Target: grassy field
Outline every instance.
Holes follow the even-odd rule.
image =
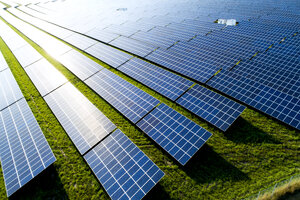
[[[194,157],[183,167],[181,166],[142,132],[64,67],[52,58],[38,46],[22,35],[26,40],[44,56],[60,71],[66,76],[73,85],[77,88],[114,123],[144,152],[165,172],[165,176],[144,199],[237,199],[244,198],[272,185],[275,181],[279,181],[299,172],[299,146],[300,132],[254,110],[247,108],[228,131],[224,133],[213,127],[186,110],[146,87],[121,73],[111,68],[95,58],[92,59],[153,96],[175,109],[211,132],[213,135]],[[55,163],[14,195],[11,199],[108,199],[108,196],[63,129],[20,65],[1,39],[0,49],[8,63],[26,99],[45,135],[57,159]],[[1,170],[0,173],[0,199],[6,199],[5,187]]]

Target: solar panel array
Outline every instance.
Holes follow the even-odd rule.
[[[194,87],[189,90],[181,97],[176,101],[179,104],[189,110],[193,113],[207,121],[217,127],[223,131],[226,131],[232,123],[236,120],[246,107],[229,99],[206,88],[199,85],[195,85]]]
[[[32,179],[53,163],[56,159],[53,154],[39,126],[27,104],[25,99],[21,99],[21,100],[0,112],[0,159],[6,187],[7,196],[10,196]]]
[[[102,70],[85,81],[86,84],[95,91],[95,92],[109,103],[127,118],[134,123],[135,123],[143,117],[159,103],[159,101],[145,92],[136,87],[115,74],[106,69]]]
[[[142,199],[159,181],[164,175],[164,174],[141,150],[131,142],[127,136],[118,129],[107,137],[103,141],[84,156],[85,159],[112,200],[123,199]]]
[[[185,165],[188,161],[204,144],[211,136],[212,134],[195,123],[171,108],[164,104],[160,104],[160,105],[147,115],[139,122],[137,124],[138,127],[156,142],[182,165]]]
[[[194,84],[194,83],[180,76],[174,74],[168,71],[162,69],[156,66],[144,61],[137,58],[134,58],[129,61],[117,69],[135,79],[154,90],[163,95],[174,101],[187,90]]]

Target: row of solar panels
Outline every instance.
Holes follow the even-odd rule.
[[[5,60],[0,52],[0,64],[1,68],[0,75],[0,149],[0,160],[4,177],[7,195],[10,196],[15,192],[53,163],[56,159],[50,147],[26,101]]]
[[[210,34],[206,36],[198,36],[189,41],[183,41],[178,43],[167,49],[163,49],[155,45],[146,52],[137,49],[131,50],[136,46],[147,45],[136,40],[129,39],[136,34],[131,34],[129,38],[125,34],[110,42],[110,44],[145,58],[197,81],[205,83],[209,80],[208,85],[258,109],[265,113],[274,117],[294,127],[299,127],[297,118],[293,118],[297,112],[296,106],[282,113],[282,106],[273,105],[275,111],[266,111],[267,107],[262,107],[261,103],[257,102],[253,95],[247,97],[249,100],[245,102],[245,97],[240,93],[249,90],[246,86],[242,85],[240,90],[228,91],[225,85],[231,83],[231,79],[217,87],[211,84],[216,78],[209,81],[213,75],[221,68],[225,69],[219,76],[228,73],[226,70],[232,68],[240,60],[244,60],[234,70],[236,75],[250,77],[250,79],[272,88],[278,89],[285,94],[290,95],[297,99],[299,94],[299,80],[297,75],[299,66],[299,61],[291,57],[261,54],[261,56],[257,56],[250,61],[246,58],[250,58],[258,52],[262,53],[272,45],[277,44],[285,37],[292,38],[295,33],[299,30],[299,25],[293,22],[279,23],[273,19],[263,17],[259,18],[252,18],[251,21],[241,21],[238,26],[228,27],[222,30],[215,30]],[[149,80],[149,74],[142,71],[136,72],[138,70],[142,69],[136,58],[127,62],[128,58],[115,65],[106,60],[106,62],[115,67],[127,61],[118,69],[164,95],[170,98],[167,91],[161,91],[155,83],[160,81],[156,80],[151,83]],[[298,48],[285,48],[283,55],[288,54],[298,53]],[[154,30],[159,30],[166,31],[168,26],[161,28],[158,26],[149,30],[149,33]],[[87,49],[86,51],[98,58],[105,61],[105,58],[94,54],[91,50]],[[120,30],[120,26],[114,29],[115,33],[121,34],[124,29]],[[157,36],[165,38],[165,35],[157,31]],[[101,41],[101,37],[97,37],[96,31],[92,36]],[[291,117],[283,117],[285,113],[290,113]],[[288,16],[295,19],[296,14]],[[272,48],[268,51],[276,51],[276,48]],[[274,11],[269,11],[269,16]],[[131,66],[140,66],[135,68]],[[171,97],[172,100],[177,97]],[[256,36],[260,36],[261,40]],[[171,88],[169,86],[163,88]],[[149,70],[149,67],[144,69]],[[150,65],[149,63],[144,65]],[[265,103],[265,97],[263,101]]]
[[[112,199],[128,198],[141,199],[165,174],[135,145],[119,129],[115,130],[116,126],[107,118],[85,97],[73,86],[69,83],[65,84],[67,80],[49,63],[44,59],[35,62],[24,67],[21,63],[27,63],[26,58],[31,56],[35,49],[31,49],[21,55],[13,53],[44,98],[46,102],[66,131],[79,151],[84,157]],[[1,119],[0,128],[6,135],[0,135],[1,149],[1,162],[8,196],[9,196],[48,166],[54,162],[55,158],[40,130],[24,98],[16,103],[0,112]],[[14,96],[21,94],[19,89],[16,89],[12,74],[6,75],[9,68],[0,73],[6,73],[2,80],[10,82],[0,86],[13,87],[13,91],[1,96],[6,96],[10,95]],[[4,32],[16,39],[20,37],[2,22],[1,25],[1,36]],[[29,132],[23,127],[28,127]]]
[[[196,86],[189,90],[193,83],[182,77],[160,68],[152,64],[146,62],[138,58],[134,58],[130,55],[99,42],[90,47],[80,48],[82,49],[100,60],[121,71],[127,75],[135,79],[159,93],[178,103],[195,114],[224,131],[226,131],[229,127],[242,112],[245,108],[245,107],[211,91],[199,85]],[[99,94],[134,123],[136,123],[140,118],[137,113],[142,116],[153,108],[139,105],[137,107],[145,107],[145,111],[140,109],[135,112],[124,108],[127,100],[121,97],[113,97],[112,99],[113,93],[105,95],[106,91],[111,91],[115,90],[115,94],[121,93],[124,97],[133,91],[129,92],[121,87],[120,83],[127,85],[121,81],[117,82],[113,86],[113,82],[108,80],[104,83],[92,77],[85,81],[91,88],[96,87]],[[92,40],[82,35],[77,34],[76,39],[71,42],[67,40],[66,41],[79,48],[81,43],[83,43],[87,39]],[[73,56],[80,53],[76,53],[71,53],[69,52],[63,55],[63,59],[59,59],[65,66],[71,62]],[[13,13],[22,18],[24,14],[18,15],[18,11],[14,9]],[[92,76],[92,73],[88,73],[86,77]],[[74,74],[78,73],[69,68]],[[53,34],[50,29],[45,29]],[[111,87],[106,82],[111,82]],[[118,89],[113,88],[119,85]],[[138,95],[143,99],[145,97]],[[97,85],[94,84],[98,81]]]

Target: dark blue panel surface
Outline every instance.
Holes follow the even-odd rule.
[[[236,120],[246,107],[227,98],[210,90],[199,85],[196,85],[192,88],[180,98],[176,102],[200,117],[224,131],[226,131],[232,123]]]
[[[137,125],[138,127],[156,142],[182,165],[185,165],[188,161],[202,146],[211,136],[212,134],[201,127],[195,123],[171,108],[164,104],[161,104],[154,110],[142,119]]]
[[[84,156],[86,161],[112,200],[123,199],[133,199],[140,200],[155,186],[164,175],[164,173],[139,149],[135,144],[131,142],[127,136],[118,129],[106,138],[103,141]]]
[[[135,79],[163,95],[174,101],[182,94],[194,83],[180,76],[174,74],[149,63],[144,61],[137,58],[134,58],[120,67],[118,69],[129,76]]]

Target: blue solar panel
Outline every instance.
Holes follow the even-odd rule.
[[[14,77],[9,68],[7,68],[7,69],[1,72],[0,73],[0,110],[1,110],[12,104],[22,98],[23,98],[23,95]]]
[[[176,55],[176,53],[161,49],[159,49],[146,56],[146,59],[158,64],[178,73],[197,81],[204,83],[212,77],[220,68],[217,67],[211,64],[206,63],[201,61],[192,61],[187,59],[183,59],[179,56],[181,55]]]
[[[131,38],[137,40],[147,43],[166,49],[168,48],[178,41],[177,39],[171,38],[165,38],[161,36],[154,34],[149,33],[151,32],[145,32],[141,31],[131,36]]]
[[[75,50],[72,50],[68,52],[57,58],[57,60],[61,63],[74,74],[79,78],[82,80],[84,80],[91,76],[100,70],[104,68],[103,67],[94,61],[90,59],[84,55],[79,52]]]
[[[188,161],[201,147],[211,136],[212,134],[201,127],[195,123],[171,108],[164,104],[161,104],[142,119],[137,125],[138,127],[156,142],[182,165],[185,165]]]
[[[223,131],[226,131],[235,120],[236,120],[246,107],[227,98],[210,90],[199,85],[196,85],[192,88],[180,98],[176,102],[198,116],[202,118],[210,123],[214,125]]]
[[[127,118],[134,123],[135,123],[143,117],[159,103],[159,101],[153,97],[136,87],[130,83],[106,69],[102,70],[85,81],[86,84],[91,88],[99,95],[103,98],[114,107]]]
[[[98,145],[85,155],[84,157],[86,161],[112,200],[123,199],[135,199],[140,200],[155,186],[164,175],[164,173],[139,149],[135,144],[131,142],[127,136],[118,129],[106,138]]]
[[[97,28],[95,28],[85,33],[84,34],[91,37],[103,42],[108,43],[113,40],[117,38],[118,37],[120,36],[114,33],[111,33],[104,30]]]
[[[36,62],[29,66],[25,68],[25,70],[31,80],[42,96],[44,96],[49,93],[56,89],[68,81],[56,68],[45,59],[39,60],[41,61]]]
[[[120,67],[118,69],[124,73],[140,82],[161,94],[165,96],[174,101],[194,84],[190,81],[180,76],[174,74],[149,63],[144,61],[137,58],[134,58]]]
[[[157,48],[157,46],[152,45],[144,43],[140,41],[133,39],[121,36],[120,37],[116,39],[109,43],[112,45],[129,52],[139,56],[144,57],[146,56]]]
[[[44,97],[44,98],[48,105],[75,145],[79,151],[82,155],[104,138],[117,127],[101,112],[82,94],[70,83],[68,83],[51,93]]]
[[[6,188],[7,196],[10,196],[36,176],[53,163],[56,159],[47,142],[25,99],[23,99],[1,111],[0,114],[0,159]]]
[[[86,52],[102,61],[115,68],[119,67],[121,65],[130,59],[132,56],[128,54],[109,46],[101,43],[97,43],[97,44],[85,50]]]
[[[97,43],[99,43],[95,40],[80,34],[76,33],[75,33],[73,34],[72,35],[65,38],[63,40],[76,47],[82,50],[84,50],[93,45]]]
[[[112,33],[119,34],[124,36],[129,37],[138,31],[136,28],[123,26],[112,24],[114,25],[111,25],[104,29],[104,30]]]
[[[287,94],[263,85],[259,83],[249,79],[245,77],[239,76],[232,72],[228,71],[223,71],[206,83],[212,87],[257,109],[275,118],[300,130],[300,100]]]

